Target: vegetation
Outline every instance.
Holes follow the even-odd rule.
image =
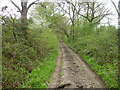
[[[56,64],[56,60],[58,56],[58,48],[59,40],[63,40],[66,44],[78,53],[90,66],[98,75],[99,77],[103,79],[107,87],[112,88],[119,88],[118,81],[118,77],[119,73],[118,68],[118,39],[117,35],[118,31],[114,26],[110,25],[103,26],[100,24],[103,18],[111,14],[108,9],[106,9],[102,3],[96,3],[96,1],[92,2],[82,3],[76,1],[75,3],[71,0],[71,2],[65,0],[65,3],[61,2],[57,2],[51,3],[50,2],[44,3],[38,2],[34,9],[32,10],[31,15],[29,19],[27,19],[27,11],[23,11],[26,9],[28,9],[37,2],[31,3],[27,8],[27,3],[21,2],[22,6],[22,14],[20,18],[16,18],[16,15],[14,16],[9,13],[6,15],[0,15],[2,18],[2,43],[3,41],[2,48],[2,71],[3,69],[2,80],[3,80],[2,85],[3,88],[46,88],[50,80],[50,77],[54,69]],[[6,12],[8,6],[2,7],[2,12]],[[12,3],[16,6],[19,11],[21,11],[17,5],[11,0]],[[63,8],[65,4],[69,8]],[[60,76],[64,75],[61,72]],[[23,5],[26,5],[24,9]],[[24,14],[23,12],[25,12],[25,16]],[[25,23],[25,27],[23,24]],[[25,17],[25,21],[24,20]]]
[[[118,49],[117,44],[118,46],[117,37],[117,31],[114,26],[105,26],[98,28],[94,29],[91,31],[86,31],[80,30],[76,36],[77,37],[78,37],[75,41],[71,42],[71,40],[67,38],[64,39],[64,40],[68,45],[69,46],[79,54],[91,67],[104,81],[107,87],[115,88],[118,87],[118,55]],[[91,28],[86,28],[86,30],[89,30]]]
[[[22,88],[46,88],[49,81],[50,81],[50,77],[54,69],[56,63],[55,62],[55,61],[57,58],[58,53],[53,52],[55,53],[50,53],[50,55],[49,55],[44,59],[44,63],[40,64],[39,67],[38,67],[32,71],[33,72],[29,74],[26,78],[25,82],[22,86]]]
[[[12,22],[8,22],[3,25],[3,48],[2,52],[3,64],[3,80],[2,85],[3,83],[3,88],[7,88],[12,87],[10,88],[17,87],[21,87],[27,79],[28,75],[34,73],[35,69],[38,68],[43,72],[42,69],[43,68],[44,72],[46,73],[43,74],[48,74],[49,76],[45,78],[47,81],[51,73],[54,69],[55,63],[56,58],[57,60],[58,52],[58,40],[52,29],[43,27],[36,26],[33,24],[29,26],[28,27],[29,31],[29,35],[27,40],[25,39],[23,34],[21,31],[21,25],[19,21],[19,20],[16,19],[13,27],[13,24],[10,23]],[[10,19],[11,18],[5,18],[6,21]],[[31,20],[27,20],[29,21],[30,24],[31,22]],[[51,69],[48,69],[46,68],[50,68]],[[48,65],[48,67],[45,66]],[[46,69],[46,71],[45,71],[45,67]],[[14,28],[14,32],[13,29],[13,28]],[[41,69],[41,65],[42,67]],[[42,74],[41,72],[40,74]]]

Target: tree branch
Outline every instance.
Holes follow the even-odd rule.
[[[40,3],[40,5],[44,8],[46,8],[46,6]]]
[[[36,4],[36,1],[32,2],[30,5],[29,3],[28,9],[34,4]]]
[[[68,11],[63,8],[65,7],[62,7],[60,3],[57,3],[62,10],[63,11],[69,15],[69,12],[66,12]]]
[[[115,8],[119,16],[120,16],[120,14],[114,2],[111,0],[111,1]]]
[[[19,11],[21,14],[21,11],[19,7],[11,0],[10,0],[11,2]]]
[[[97,15],[92,19],[94,19],[105,16],[112,15],[113,15],[110,11],[106,9],[106,10],[101,13],[102,14]]]
[[[35,1],[30,4],[29,3],[28,9],[34,4],[39,4],[35,2],[39,1],[37,0]],[[42,5],[44,4],[38,3],[44,8],[46,8],[46,6]]]
[[[104,14],[99,20],[95,22],[95,24],[99,23],[107,14]],[[109,15],[109,14],[108,13],[108,15]]]
[[[87,3],[87,7],[88,5],[87,12],[87,17],[89,17],[89,9],[90,7],[88,1]]]

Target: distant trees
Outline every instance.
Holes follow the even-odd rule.
[[[65,34],[68,38],[69,36],[66,29],[67,24],[68,20],[65,18],[68,18],[64,16],[64,13],[63,15],[58,12],[55,12],[59,9],[57,9],[55,3],[44,2],[43,4],[42,2],[43,6],[41,9],[40,6],[36,6],[35,11],[32,11],[35,13],[32,13],[32,15],[36,21],[36,18],[38,20],[40,25],[43,27],[43,25],[48,24],[48,27],[54,30],[54,31],[58,36],[59,38],[59,36]]]
[[[74,33],[74,28],[76,24],[76,20],[78,16],[77,12],[76,11],[76,5],[78,4],[77,0],[71,0],[70,2],[66,0],[63,2],[57,2],[58,8],[59,6],[58,11],[62,12],[61,11],[63,12],[63,15],[67,15],[71,24],[70,37],[71,35],[73,40],[74,40],[74,36],[75,32]],[[79,9],[80,9],[80,8],[79,7]]]
[[[85,18],[90,22],[94,24],[95,24],[99,23],[102,19],[108,15],[110,15],[111,14],[109,10],[105,8],[103,4],[101,3],[99,3],[94,0],[93,2],[86,2],[84,6],[84,9],[85,15],[82,14],[78,12],[79,15]]]
[[[94,0],[91,2],[80,2],[80,1],[76,4],[73,3],[67,0],[64,1],[66,1],[72,5],[75,9],[78,15],[82,16],[83,18],[87,19],[87,21],[91,23],[96,24],[100,23],[101,20],[105,17],[109,15],[111,15],[111,13],[109,9],[107,7],[106,9],[103,3],[100,3],[95,0]]]
[[[111,15],[111,13],[107,7],[106,9],[103,3],[100,3],[95,0],[94,0],[91,2],[82,2],[78,0],[73,0],[75,1],[71,0],[65,0],[62,2],[57,2],[58,6],[56,7],[58,7],[58,11],[61,12],[67,16],[68,16],[71,23],[71,26],[70,37],[71,35],[74,41],[74,36],[75,32],[74,27],[76,26],[76,22],[78,22],[78,19],[82,17],[83,18],[87,20],[88,23],[89,21],[91,28],[95,25],[98,25],[102,19],[109,15]]]

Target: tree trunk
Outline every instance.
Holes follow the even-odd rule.
[[[27,8],[24,8],[24,10],[22,10],[21,14],[21,18],[22,28],[24,35],[24,36],[26,40],[28,35],[27,28]]]
[[[74,27],[75,25],[73,20],[72,24],[72,28],[73,40],[74,42]]]
[[[35,5],[37,0],[33,2],[30,4],[29,4],[28,8],[27,6],[28,0],[21,0],[21,4],[22,10],[11,0],[10,0],[12,4],[16,7],[21,14],[21,18],[22,30],[25,38],[26,40],[28,35],[27,28],[27,13],[30,7],[31,7],[34,3]],[[43,7],[42,3],[41,6]]]

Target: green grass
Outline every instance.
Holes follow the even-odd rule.
[[[103,79],[107,87],[111,87],[115,88],[118,87],[118,80],[117,82],[118,78],[118,77],[116,73],[117,72],[116,68],[117,70],[117,63],[112,64],[108,63],[103,65],[103,66],[100,65],[96,62],[95,62],[93,58],[86,56],[82,55],[82,57],[85,61],[85,62],[91,66],[92,70],[94,70],[97,74],[97,75]]]
[[[117,60],[114,64],[108,63],[107,63],[103,65],[102,66],[97,63],[93,57],[89,57],[89,56],[78,53],[89,66],[91,67],[93,71],[95,71],[97,75],[101,78],[102,78],[105,83],[106,87],[111,88],[118,88],[119,87],[118,84],[118,76],[116,72],[118,72],[117,64]],[[76,48],[73,48],[72,45],[67,42],[67,45],[73,49],[73,50],[77,52]]]
[[[47,87],[47,83],[49,83],[50,79],[50,77],[52,73],[54,70],[56,64],[56,60],[58,56],[58,40],[55,34],[53,34],[55,33],[46,28],[44,28],[40,36],[38,35],[35,39],[39,38],[38,39],[40,38],[38,37],[42,37],[41,41],[47,43],[43,45],[45,46],[44,47],[47,49],[47,53],[42,61],[39,66],[35,69],[29,74],[28,74],[24,83],[21,87],[24,88],[45,88]]]
[[[87,30],[92,28],[89,27],[89,28],[85,30],[81,28],[82,29],[78,31],[75,36],[75,40],[74,41],[70,38],[66,38],[65,37],[64,42],[75,51],[83,58],[85,62],[89,64],[89,65],[96,73],[96,74],[104,80],[106,87],[111,88],[117,88],[119,87],[118,82],[118,73],[119,75],[118,66],[118,44],[117,31],[115,27],[113,26],[102,26],[99,28],[97,28],[89,32],[87,32]]]
[[[17,37],[19,38],[19,40],[15,42],[13,38],[12,40],[12,33],[9,33],[9,37],[5,32],[4,35],[3,39],[2,60],[3,66],[2,71],[3,69],[2,82],[2,87],[5,88],[14,88],[33,87],[38,87],[42,88],[46,87],[45,79],[48,83],[49,82],[50,76],[54,69],[56,61],[58,54],[58,41],[57,37],[53,31],[46,27],[42,27],[38,28],[39,27],[33,27],[32,24],[30,28],[29,26],[28,34],[28,38],[26,41],[21,35],[21,38]],[[9,39],[9,40],[7,39],[8,37]],[[7,40],[9,41],[4,41]]]
[[[50,77],[54,69],[56,64],[56,60],[58,55],[58,52],[53,52],[55,53],[51,53],[43,60],[45,61],[41,63],[40,66],[33,70],[32,73],[31,73],[27,76],[26,81],[22,87],[24,88],[28,87],[26,88],[46,88],[47,86],[46,81],[49,82],[50,81]]]

